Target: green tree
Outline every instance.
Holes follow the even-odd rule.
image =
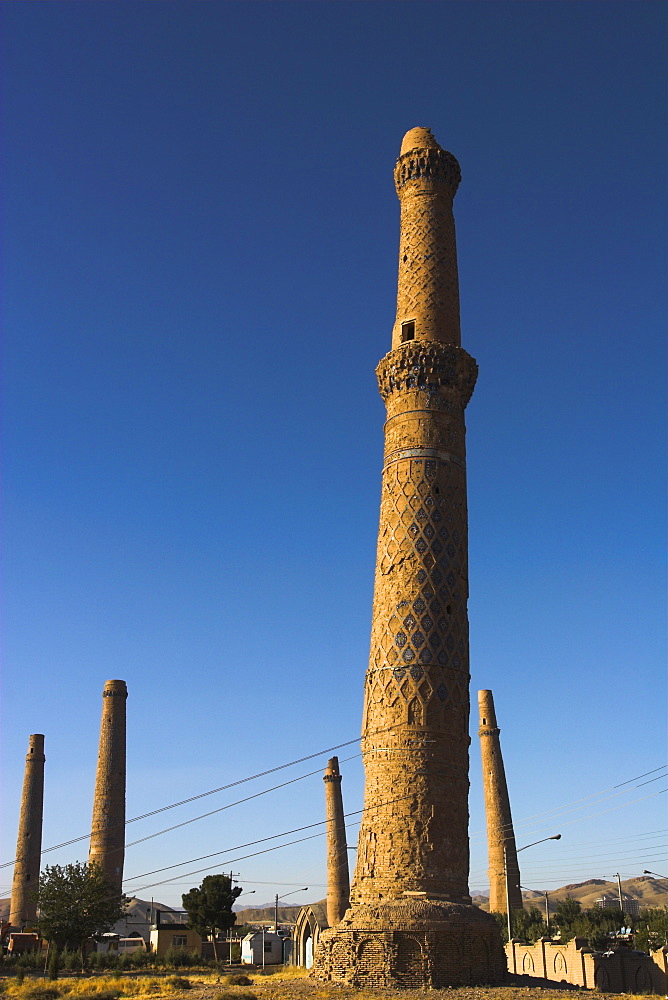
[[[641,910],[634,923],[634,944],[637,949],[648,952],[658,949],[668,943],[668,907],[661,908],[649,908]]]
[[[182,895],[182,902],[188,916],[189,925],[204,937],[208,935],[212,936],[215,957],[218,961],[216,938],[219,931],[225,931],[232,927],[236,921],[236,915],[232,909],[234,901],[243,891],[241,887],[232,887],[230,876],[222,874],[205,876],[199,888],[194,888]]]
[[[565,942],[574,937],[575,932],[573,928],[574,921],[581,915],[581,903],[568,895],[566,898],[558,903],[552,919],[555,926],[559,928],[561,940]]]
[[[42,934],[56,953],[64,948],[81,951],[82,967],[85,966],[85,944],[88,939],[98,937],[116,923],[124,913],[129,900],[108,881],[100,867],[94,863],[86,864],[77,862],[73,864],[46,866],[40,877],[36,896],[39,910],[38,926]],[[53,966],[57,969],[57,954]]]
[[[590,947],[597,951],[603,951],[610,947],[611,937],[621,930],[631,919],[616,907],[610,908],[594,907],[583,911],[579,916],[575,918],[571,926],[574,936],[587,939]]]
[[[528,909],[514,909],[512,913],[512,932],[514,938],[530,944],[534,943],[547,933],[547,928],[542,914],[538,908],[532,906]],[[503,944],[507,943],[508,938],[507,913],[492,912],[492,916],[496,919],[501,933]]]
[[[547,933],[547,928],[541,911],[536,906],[532,906],[528,909],[518,910],[513,912],[513,932],[514,936],[532,945]]]

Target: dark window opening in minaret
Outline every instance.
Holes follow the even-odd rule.
[[[486,725],[486,720],[484,717],[482,720],[482,724],[485,725]]]
[[[415,339],[415,322],[413,321],[402,323],[402,342],[406,342]]]

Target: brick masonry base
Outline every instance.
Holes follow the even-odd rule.
[[[316,978],[344,983],[355,987],[404,988],[431,988],[502,983],[506,975],[506,960],[498,927],[494,919],[474,906],[430,900],[394,900],[372,905],[358,905],[348,910],[339,924],[321,933],[312,973]]]

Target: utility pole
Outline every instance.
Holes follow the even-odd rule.
[[[278,905],[279,897],[278,892],[275,896],[275,905],[274,910],[275,922],[274,931],[277,935],[278,931]]]
[[[508,940],[510,944],[512,937],[512,922],[510,902],[510,889],[508,863],[506,844],[504,842],[504,868],[506,895],[507,923],[508,933]],[[561,834],[557,834],[523,846],[522,848],[517,849],[517,853],[550,840],[561,840]],[[546,914],[547,912],[547,893],[545,893],[546,897]],[[518,882],[518,891],[522,888]],[[548,928],[549,926],[549,914],[548,916]]]
[[[550,929],[549,905],[548,902],[548,892],[546,891],[544,892],[545,900],[545,919],[547,932],[548,936],[551,936]]]

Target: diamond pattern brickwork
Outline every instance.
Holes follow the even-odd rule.
[[[407,134],[394,176],[402,207],[397,312],[391,350],[377,367],[378,385],[387,408],[384,461],[369,664],[365,684],[362,746],[365,771],[365,799],[349,908],[335,928],[322,931],[314,966],[315,975],[359,987],[439,987],[501,981],[505,966],[498,927],[492,917],[472,906],[468,890],[468,727],[469,705],[467,526],[464,411],[475,384],[477,364],[460,346],[458,282],[452,200],[460,175],[455,158],[440,148],[427,128],[418,127]]]

